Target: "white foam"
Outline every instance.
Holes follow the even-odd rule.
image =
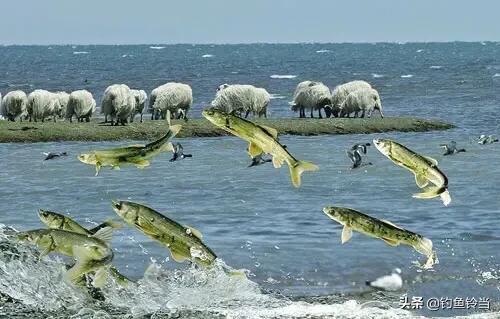
[[[203,57],[201,58],[210,58],[215,56],[211,54],[206,54],[201,56]]]
[[[331,51],[327,49],[320,49],[322,50],[317,50],[316,53],[327,53]]]
[[[429,69],[440,69],[443,67],[439,65],[433,65],[429,67],[431,68]]]
[[[381,78],[385,76],[381,74],[380,74],[372,73],[372,77],[375,78]]]
[[[282,99],[286,98],[285,96],[278,94],[270,94],[270,99]]]
[[[273,74],[275,75],[271,75],[270,78],[277,79],[293,79],[297,77],[296,75],[283,75]]]
[[[495,77],[500,77],[500,73],[496,73],[492,76]]]
[[[74,55],[89,54],[89,52],[85,51],[74,51],[73,53]]]
[[[425,50],[421,49],[419,49],[415,52],[420,53],[424,51]]]
[[[156,50],[160,50],[166,48],[163,46],[151,46],[148,48]]]
[[[407,75],[402,75],[399,77],[404,78],[411,78],[414,76],[411,74],[405,74]]]

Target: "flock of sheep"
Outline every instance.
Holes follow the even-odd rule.
[[[314,117],[313,111],[317,110],[321,119],[323,109],[326,117],[350,117],[352,113],[354,117],[370,117],[374,110],[378,110],[383,118],[381,101],[378,92],[368,83],[364,81],[353,81],[339,85],[331,92],[329,88],[321,82],[305,81],[297,84],[291,104],[291,110],[299,113],[299,117],[306,117],[306,109],[310,109],[310,116]],[[52,92],[37,89],[28,95],[24,92],[19,90],[9,92],[2,99],[0,94],[0,116],[12,121],[16,119],[34,121],[49,119],[65,118],[71,122],[74,116],[78,122],[89,121],[96,108],[96,101],[88,90],[80,90],[74,91],[69,94],[65,92]],[[251,112],[254,116],[267,117],[267,108],[272,97],[265,89],[256,87],[252,85],[224,84],[219,86],[211,106],[218,108],[226,112],[232,112],[247,117]],[[101,103],[101,112],[105,118],[105,123],[109,120],[112,125],[124,125],[129,122],[133,122],[135,116],[139,114],[142,123],[145,104],[148,97],[144,90],[130,89],[126,84],[113,84],[106,89]],[[187,114],[193,103],[193,96],[191,87],[184,83],[170,82],[153,89],[149,97],[149,108],[152,120],[159,119],[165,119],[169,111],[172,117],[187,120]]]

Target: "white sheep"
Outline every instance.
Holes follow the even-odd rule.
[[[111,125],[119,125],[120,123],[124,126],[127,123],[128,119],[132,113],[135,109],[135,98],[130,89],[127,85],[123,84],[115,84],[110,86],[105,90],[101,105],[101,113],[105,115],[105,124],[108,120],[108,114],[111,118]]]
[[[28,99],[27,110],[30,120],[34,120],[36,122],[39,118],[43,123],[46,117],[53,117],[54,122],[56,122],[56,118],[59,117],[62,111],[62,107],[59,98],[57,94],[44,90],[37,89],[28,95]]]
[[[341,106],[347,97],[350,93],[359,89],[367,89],[372,87],[367,81],[356,80],[339,85],[335,87],[332,93],[332,99],[331,112],[335,117],[339,116]]]
[[[349,117],[351,113],[354,113],[354,117],[358,117],[358,113],[361,112],[361,116],[359,116],[363,118],[367,112],[370,118],[374,110],[378,110],[383,119],[382,107],[380,97],[378,93],[375,89],[369,88],[361,88],[349,94],[343,103],[340,108],[340,117]]]
[[[174,82],[169,82],[153,90],[150,96],[150,105],[152,105],[152,118],[156,118],[160,117],[165,120],[168,111],[176,118],[183,118],[187,121],[187,113],[191,107],[193,102],[192,90],[190,86],[186,84]]]
[[[217,90],[216,97],[211,103],[211,105],[228,113],[234,112],[238,114],[245,112],[245,119],[249,114],[251,112],[255,115],[267,117],[267,110],[270,100],[270,95],[265,89],[256,87],[251,85],[232,84],[234,85],[222,84]]]
[[[297,85],[294,93],[293,102],[291,106],[292,111],[296,112],[299,111],[299,117],[305,117],[305,109],[308,108],[310,109],[310,114],[311,118],[314,117],[313,112],[314,110],[318,110],[319,118],[322,118],[321,110],[326,106],[331,104],[331,92],[327,86],[320,82],[312,81],[303,81]],[[329,114],[325,111],[328,117]]]
[[[89,122],[91,117],[93,113],[96,109],[96,102],[92,95],[89,91],[85,90],[78,90],[72,92],[69,96],[66,112],[66,119],[69,119],[70,122],[72,122],[73,115],[75,116],[78,122],[83,122],[84,118],[86,122]]]
[[[140,120],[141,124],[143,121],[143,112],[147,96],[146,92],[143,90],[138,90],[132,89],[131,91],[135,98],[135,109],[133,113],[131,114],[130,118],[130,122],[133,122],[134,118],[136,114],[140,114]]]
[[[65,116],[68,102],[69,100],[69,94],[63,91],[61,91],[53,93],[55,97],[59,100],[60,108],[59,117],[61,118]]]
[[[15,117],[19,117],[21,123],[23,118],[27,117],[27,105],[28,101],[26,93],[20,90],[8,92],[2,99],[0,94],[1,103],[1,107],[2,111],[0,113],[4,116],[11,121],[15,121]]]

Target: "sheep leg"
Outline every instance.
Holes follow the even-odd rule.
[[[310,110],[310,117],[313,118],[314,118],[313,109],[312,107]]]
[[[143,123],[143,113],[141,113],[140,116],[140,123]]]
[[[247,118],[250,112],[250,110],[247,110],[245,116],[245,118]]]
[[[87,116],[85,119],[86,122],[90,122],[90,116]],[[82,121],[83,123],[83,120]]]
[[[363,109],[361,114],[361,118],[364,118],[365,116],[365,110]],[[368,117],[371,117],[371,111],[368,115]]]
[[[321,113],[321,109],[322,108],[318,109],[319,118],[322,119],[323,118]],[[326,114],[325,115],[326,117]]]

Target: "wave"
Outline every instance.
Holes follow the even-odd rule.
[[[443,67],[439,65],[433,65],[429,67],[431,68],[429,69],[440,69]]]
[[[283,75],[273,74],[275,75],[271,75],[270,78],[277,79],[293,79],[297,77],[296,75]]]
[[[286,98],[285,96],[278,94],[270,94],[270,99],[282,99]]]
[[[372,73],[372,77],[375,78],[381,78],[385,76],[381,74],[380,74]]]
[[[156,50],[160,50],[166,48],[163,46],[151,46],[148,48]]]
[[[322,50],[317,50],[316,53],[327,53],[331,51],[327,49],[320,49]]]
[[[411,78],[414,76],[411,74],[405,74],[407,75],[402,75],[399,77],[404,78]]]
[[[89,52],[85,51],[74,51],[73,53],[74,55],[89,54]]]
[[[500,77],[500,73],[496,73],[492,76],[495,77]]]
[[[201,56],[203,57],[201,58],[210,58],[215,56],[211,54],[206,54]]]
[[[424,51],[425,50],[421,49],[419,49],[415,52],[420,53]]]

